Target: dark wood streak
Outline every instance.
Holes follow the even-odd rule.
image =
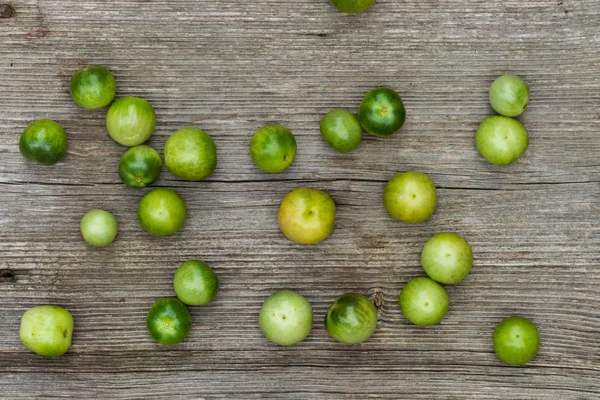
[[[0,399],[63,398],[152,399],[366,399],[594,399],[600,397],[600,186],[599,171],[600,15],[597,1],[415,1],[379,0],[368,12],[355,16],[339,13],[325,0],[133,1],[59,0],[14,0],[15,15],[0,22],[0,389]],[[157,108],[157,129],[148,143],[161,151],[168,136],[179,127],[195,125],[209,132],[217,144],[220,162],[211,178],[199,183],[182,182],[165,170],[155,186],[176,188],[187,201],[190,216],[182,232],[168,238],[149,237],[136,220],[137,201],[149,190],[131,190],[118,181],[117,161],[125,149],[109,139],[104,126],[105,110],[87,112],[75,106],[69,96],[69,76],[89,63],[106,65],[116,74],[119,95],[146,97]],[[427,238],[439,231],[460,231],[474,247],[474,269],[462,283],[448,287],[451,309],[441,325],[423,329],[406,323],[397,307],[398,292],[409,279],[423,274],[418,257]],[[486,98],[489,85],[501,73],[517,73],[531,85],[531,102],[520,118],[531,134],[530,148],[519,162],[504,168],[490,166],[477,153],[472,142],[478,123],[493,113]],[[187,340],[173,349],[156,345],[145,331],[145,313],[156,298],[173,295],[171,277],[180,262],[193,258],[205,259],[219,275],[222,289],[214,304],[191,309],[195,324]],[[407,110],[407,121],[400,134],[385,140],[366,135],[356,151],[341,156],[330,149],[319,135],[319,119],[333,107],[356,111],[363,95],[376,85],[392,86],[401,94]],[[292,244],[280,234],[275,213],[284,194],[301,185],[329,191],[339,207],[335,231],[323,244],[307,247]],[[283,287],[299,291],[313,303],[315,319],[311,336],[294,348],[279,348],[262,337],[256,321],[263,299]],[[44,359],[25,350],[18,338],[20,316],[29,306],[58,303],[72,311],[76,324],[71,351],[59,359]],[[415,169],[429,173],[438,188],[439,207],[428,222],[411,227],[389,218],[380,198],[386,181],[399,172]],[[372,339],[358,346],[343,346],[329,338],[323,326],[324,313],[336,297],[346,291],[367,294],[378,305],[379,327]],[[542,343],[537,359],[523,368],[506,367],[494,356],[490,337],[501,318],[515,314],[530,317],[540,328]],[[259,126],[270,121],[283,124],[296,134],[299,154],[284,175],[267,175],[253,166],[248,150],[249,139]],[[25,160],[18,152],[18,137],[27,124],[38,117],[58,120],[69,134],[69,154],[55,167],[41,167]],[[121,222],[118,239],[107,249],[86,247],[78,231],[79,218],[92,207],[111,210]]]

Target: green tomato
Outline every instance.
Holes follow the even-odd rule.
[[[370,338],[375,331],[377,324],[377,311],[375,307],[369,299],[362,295],[353,293],[346,293],[337,298],[327,312],[325,319],[325,325],[327,330],[331,337],[340,342],[348,344],[355,344],[363,342]]]
[[[286,128],[280,125],[274,124],[269,124],[260,128],[254,135],[250,143],[250,151],[251,157],[257,167],[268,173],[278,173],[282,172],[289,167],[295,158],[297,146],[296,141],[292,133]]]
[[[120,179],[128,186],[134,188],[143,188],[155,182],[162,172],[162,161],[158,152],[154,149],[145,145],[138,145],[127,150],[120,159],[118,170]]]
[[[396,175],[387,184],[384,190],[384,205],[390,215],[399,220],[410,223],[417,223],[425,221],[434,213],[437,203],[437,197],[435,185],[427,175],[421,172],[412,171]]]
[[[489,98],[492,108],[498,113],[507,117],[515,117],[521,114],[527,108],[529,100],[529,89],[527,85],[520,77],[513,75],[502,75],[494,81],[489,90]]]
[[[143,228],[150,233],[157,236],[165,236],[173,234],[183,227],[186,220],[187,212],[186,204],[179,194],[172,189],[164,188],[155,189],[146,194],[141,200],[138,206],[138,218]]]
[[[493,116],[486,119],[480,124],[476,133],[476,147],[479,153],[487,160],[494,165],[503,166],[512,164],[521,157],[528,147],[528,133],[524,126],[518,121],[511,118],[500,116]]]
[[[171,135],[167,141],[164,149],[165,163],[168,169],[176,176],[187,181],[199,181],[211,175],[217,164],[217,151],[215,143],[209,135],[202,130],[194,127],[186,127],[178,130]]]
[[[124,97],[115,101],[109,109],[106,118],[106,124],[109,135],[118,143],[125,146],[136,146],[145,142],[151,135],[154,129],[156,121],[156,115],[154,109],[146,100],[133,97]]]
[[[360,124],[354,116],[349,111],[341,110],[333,110],[329,112],[321,119],[320,126],[320,131],[323,138],[338,152],[345,153],[352,151],[359,145],[362,137],[362,129]]]
[[[369,8],[373,4],[374,4],[376,0],[330,0],[333,5],[339,10],[346,13],[354,14],[362,12]]]
[[[70,348],[72,336],[74,328],[74,322],[70,313],[63,308],[52,305],[35,306],[27,311],[22,316],[19,335],[22,342],[28,349],[40,355],[48,357],[57,357],[67,352]]]
[[[497,356],[503,361],[512,365],[522,365],[532,360],[537,353],[539,346],[539,336],[537,328],[530,320],[522,317],[513,316],[505,319],[499,323],[495,330],[493,337],[494,350]]]
[[[179,300],[188,305],[195,306],[203,305],[212,301],[217,295],[219,288],[219,282],[216,275],[209,265],[199,260],[190,260],[181,264],[174,275],[174,289]]]
[[[278,220],[281,231],[288,239],[300,244],[316,244],[326,239],[333,230],[335,222],[336,207],[332,198],[325,192],[308,188],[297,188],[287,194],[281,204],[278,214]]]
[[[176,298],[162,298],[154,303],[148,312],[146,321],[147,329],[154,340],[159,343],[165,345],[175,345],[183,341],[190,332],[192,325],[192,318],[187,308],[181,301]]]
[[[118,231],[118,223],[116,218],[109,212],[104,210],[96,209],[86,213],[81,220],[80,225],[80,230],[82,235],[86,242],[92,246],[99,247],[103,247],[107,246],[114,241]]]
[[[398,132],[403,125],[406,117],[406,112],[400,97],[394,90],[389,88],[380,87],[372,90],[366,94],[359,107],[358,114],[358,120],[363,128],[368,132],[376,136],[385,137],[390,136]]]
[[[116,92],[116,83],[114,77],[110,71],[101,66],[93,65],[84,68],[76,72],[72,77],[70,84],[70,92],[73,99],[76,104],[86,109],[91,110],[102,108],[108,105],[114,99]]]
[[[400,292],[399,301],[400,309],[405,318],[416,325],[425,326],[433,325],[438,323],[443,319],[449,308],[449,299],[446,290],[440,285],[431,279],[426,277],[418,277],[410,280]]]
[[[21,154],[26,158],[42,165],[54,165],[63,157],[67,149],[67,136],[65,131],[58,123],[43,118],[32,123],[25,129],[20,138],[19,147]]]
[[[274,343],[284,346],[292,346],[304,340],[309,334],[312,328],[313,320],[313,314],[311,305],[306,298],[295,292],[290,290],[281,290],[268,297],[264,303],[259,314],[259,326],[264,335]]]
[[[454,233],[438,233],[428,240],[423,249],[421,256],[421,265],[429,277],[435,281],[446,284],[453,284],[459,282],[470,272],[473,261],[471,247],[463,237]]]

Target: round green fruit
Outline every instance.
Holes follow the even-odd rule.
[[[127,150],[120,159],[118,170],[120,179],[128,186],[134,188],[143,188],[155,182],[162,172],[162,161],[158,152],[154,149],[145,145],[138,145]]]
[[[84,215],[80,222],[80,230],[82,235],[86,242],[92,246],[99,247],[103,247],[107,246],[114,241],[118,231],[118,223],[116,218],[108,211],[96,209],[88,212]]]
[[[106,118],[106,124],[109,135],[118,143],[125,146],[136,146],[145,142],[151,135],[154,129],[156,121],[156,115],[154,109],[146,100],[133,97],[122,97],[114,102],[109,109]]]
[[[390,136],[398,132],[403,125],[406,117],[406,112],[400,96],[392,89],[381,87],[374,89],[367,93],[359,107],[358,116],[358,120],[363,128],[368,132],[376,136],[385,137]]]
[[[313,320],[313,314],[311,305],[306,298],[295,292],[290,290],[281,290],[268,297],[264,303],[259,314],[259,326],[264,335],[274,343],[284,346],[292,346],[304,340],[309,334],[312,328]]]
[[[489,98],[492,108],[501,115],[508,117],[515,117],[521,114],[528,106],[530,92],[528,86],[520,77],[513,75],[502,75],[494,81],[489,90]]]
[[[435,281],[446,284],[454,284],[460,281],[470,272],[473,261],[471,247],[463,237],[454,233],[438,233],[428,240],[422,251],[421,258],[421,265],[429,277]]]
[[[336,209],[333,199],[325,192],[308,188],[297,188],[287,194],[281,204],[278,214],[278,220],[281,231],[288,239],[300,244],[316,244],[326,239],[330,234],[334,228]]]
[[[19,147],[21,154],[26,158],[42,165],[54,165],[63,157],[67,149],[67,136],[65,131],[58,123],[43,118],[32,123],[25,129],[20,138]]]
[[[203,305],[212,301],[217,295],[219,288],[219,282],[217,276],[207,263],[197,260],[190,260],[181,264],[175,273],[173,283],[175,292],[180,301],[188,305],[195,306]]]
[[[215,143],[207,133],[200,129],[192,127],[188,127],[177,130],[170,136],[165,145],[164,151],[165,163],[167,167],[175,176],[188,181],[199,181],[211,175],[217,164],[217,151]]]
[[[329,112],[321,119],[320,126],[320,131],[322,136],[329,144],[333,148],[338,152],[345,153],[352,151],[358,146],[362,138],[362,129],[360,124],[351,112],[341,110],[333,110]]]
[[[528,147],[528,133],[524,126],[518,121],[511,118],[500,116],[493,116],[486,119],[480,124],[476,133],[476,147],[479,153],[487,160],[494,165],[503,166],[512,164],[521,157]]]
[[[155,189],[146,194],[140,201],[138,208],[138,218],[143,228],[150,233],[157,236],[165,236],[173,234],[183,227],[186,220],[187,211],[185,202],[178,193],[171,189],[164,188]]]
[[[83,68],[76,72],[72,77],[70,84],[70,92],[73,99],[77,105],[86,109],[91,110],[102,108],[108,105],[114,99],[116,92],[116,83],[114,77],[110,71],[103,67],[94,65]]]
[[[183,341],[190,331],[192,326],[192,317],[184,304],[176,298],[164,298],[155,302],[150,309],[147,315],[146,323],[148,331],[154,340],[159,343],[165,345],[175,345]]]
[[[399,301],[400,309],[405,318],[416,325],[425,326],[433,325],[438,323],[443,319],[449,308],[449,299],[446,290],[440,285],[431,279],[426,277],[418,277],[410,280],[400,292]]]
[[[397,175],[388,182],[384,190],[384,205],[390,215],[397,219],[410,223],[417,223],[425,221],[434,213],[437,203],[437,197],[435,185],[427,175],[421,172],[411,171]]]
[[[348,344],[355,344],[363,342],[370,338],[373,334],[377,325],[377,311],[375,307],[368,298],[362,295],[353,293],[347,293],[337,298],[327,312],[325,319],[325,325],[327,330],[331,337],[340,342]]]
[[[57,357],[67,352],[70,348],[72,336],[74,328],[74,322],[70,313],[63,308],[52,305],[35,306],[27,311],[22,316],[19,335],[22,342],[28,349],[40,355],[48,357]]]
[[[250,143],[250,151],[251,157],[257,167],[268,173],[280,173],[289,167],[295,158],[297,146],[296,141],[292,133],[286,128],[280,125],[274,124],[269,124],[260,128],[254,135]]]
[[[513,316],[515,317],[509,317],[500,322],[496,328],[493,337],[494,351],[501,360],[512,365],[522,365],[532,360],[537,353],[539,346],[539,336],[537,328],[531,321],[525,318]]]
[[[339,10],[346,13],[354,14],[362,12],[368,9],[371,5],[375,3],[376,0],[330,0],[333,5]]]

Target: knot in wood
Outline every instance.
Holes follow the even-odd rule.
[[[10,5],[6,4],[2,4],[1,6],[0,4],[0,18],[9,18],[13,16],[14,11],[12,7]]]

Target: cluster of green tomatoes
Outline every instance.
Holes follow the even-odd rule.
[[[470,272],[473,262],[471,247],[461,235],[454,233],[437,233],[426,242],[421,253],[421,264],[427,276],[411,279],[402,289],[399,296],[400,311],[406,319],[417,325],[428,326],[440,323],[449,309],[449,297],[442,284],[457,284]],[[494,165],[508,165],[515,161],[525,152],[528,142],[527,132],[519,122],[511,118],[520,114],[527,106],[529,99],[529,89],[521,77],[505,75],[498,78],[490,87],[490,104],[501,116],[490,117],[481,123],[476,134],[476,146],[481,155]],[[361,103],[356,117],[347,110],[332,110],[321,119],[320,128],[322,136],[336,151],[344,153],[354,150],[360,143],[363,130],[376,136],[387,137],[395,134],[403,126],[406,114],[401,98],[393,89],[380,87],[368,92]],[[299,188],[290,192],[284,199],[279,210],[279,225],[285,236],[298,244],[314,244],[325,240],[333,230],[335,219],[335,203],[327,193],[309,188]],[[305,339],[312,329],[313,316],[311,304],[305,297],[293,291],[281,290],[270,296],[264,303],[259,315],[259,325],[265,336],[277,344],[287,346],[293,345]],[[436,187],[427,175],[418,171],[409,171],[395,176],[386,184],[383,195],[383,202],[390,215],[399,220],[413,224],[425,221],[434,213],[437,203]],[[325,314],[325,327],[330,336],[342,343],[355,344],[368,340],[375,331],[377,323],[377,310],[370,300],[361,294],[346,293],[336,299]],[[516,316],[504,319],[496,328],[493,341],[495,351],[499,358],[510,364],[521,365],[533,359],[539,347],[539,338],[536,326],[526,318]],[[296,144],[292,134],[283,127],[274,124],[258,131],[251,143],[251,154],[256,165],[267,172],[276,173],[284,171],[291,163],[296,152]]]
[[[74,102],[85,109],[99,109],[111,104],[106,116],[107,131],[115,141],[130,148],[121,157],[118,168],[120,179],[131,188],[143,188],[155,182],[162,170],[162,159],[156,150],[144,144],[152,134],[156,121],[155,111],[145,99],[122,97],[113,102],[116,91],[115,79],[108,69],[98,66],[89,66],[73,74],[70,89]],[[438,233],[428,240],[421,253],[421,265],[428,276],[411,279],[400,292],[399,307],[405,318],[415,324],[425,326],[437,324],[443,319],[449,307],[449,298],[442,284],[456,284],[470,272],[473,260],[471,248],[463,237],[454,233]],[[160,299],[152,306],[147,316],[147,329],[158,343],[173,345],[183,341],[192,327],[192,319],[186,305],[195,306],[207,304],[217,296],[219,281],[213,270],[201,260],[191,260],[182,264],[175,273],[173,284],[176,296]],[[389,137],[399,131],[404,124],[406,112],[400,96],[393,89],[378,87],[364,95],[356,117],[347,110],[332,110],[321,119],[320,128],[322,138],[338,152],[350,152],[360,144],[363,130],[378,137]],[[487,160],[496,165],[510,164],[520,157],[527,147],[527,133],[519,122],[509,117],[519,115],[527,105],[530,93],[527,86],[518,76],[506,75],[497,79],[490,88],[490,101],[494,109],[503,116],[490,117],[481,124],[476,135],[476,147]],[[336,209],[333,199],[325,192],[301,186],[284,196],[278,212],[280,230],[288,239],[299,244],[316,244],[326,239],[334,229]],[[265,300],[259,315],[259,326],[265,336],[275,343],[289,347],[304,340],[312,329],[313,315],[309,301],[298,293],[282,289]],[[166,142],[164,150],[165,165],[170,172],[183,180],[198,181],[210,176],[217,164],[217,149],[211,137],[200,129],[188,126],[174,132]],[[437,198],[435,185],[426,174],[415,170],[394,176],[385,187],[382,201],[391,216],[408,224],[426,221],[436,210]],[[74,323],[69,312],[57,306],[39,306],[28,310],[22,317],[20,336],[26,347],[42,355],[57,356],[69,350]],[[361,294],[347,293],[337,298],[326,313],[325,324],[328,333],[339,342],[353,344],[365,341],[374,333],[377,323],[377,310],[370,300]],[[138,203],[138,218],[141,226],[151,234],[159,236],[171,235],[183,227],[187,216],[186,202],[176,191],[166,188],[150,190]],[[259,128],[250,141],[250,155],[256,166],[268,173],[281,173],[291,165],[296,155],[296,141],[289,129],[277,124],[269,124]],[[528,319],[510,316],[499,324],[494,335],[494,348],[499,357],[510,364],[522,364],[534,358],[539,344],[537,329]],[[59,161],[67,149],[67,136],[61,126],[51,120],[39,120],[29,125],[20,138],[20,151],[26,158],[50,166]],[[118,221],[109,211],[92,209],[81,218],[80,228],[83,239],[92,246],[103,247],[113,242],[118,232]]]

